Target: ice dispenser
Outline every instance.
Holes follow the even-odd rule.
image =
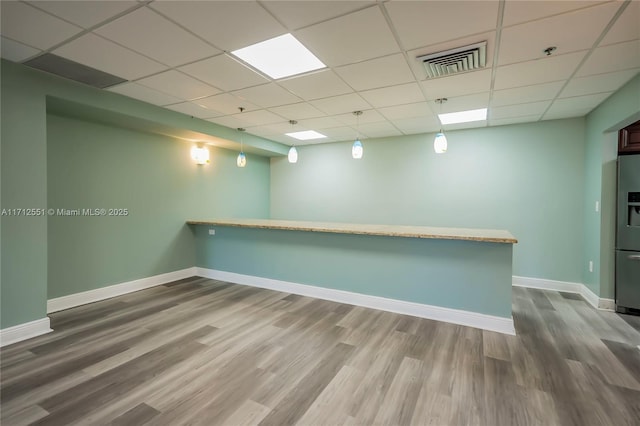
[[[628,217],[627,226],[640,226],[640,192],[629,192],[628,197],[627,210],[628,212],[627,219]]]

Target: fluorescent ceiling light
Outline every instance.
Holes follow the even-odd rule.
[[[304,46],[292,35],[289,33],[233,51],[231,53],[272,78],[277,79],[327,67],[319,59]]]
[[[481,109],[477,109],[450,113],[438,114],[439,119],[443,125],[448,124],[462,123],[469,122],[477,121],[486,120],[487,112],[487,108],[483,108]]]
[[[290,133],[286,133],[286,135],[294,138],[300,140],[308,140],[326,138],[326,136],[317,132],[312,130],[307,130],[309,131],[303,131]]]

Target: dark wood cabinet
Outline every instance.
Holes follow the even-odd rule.
[[[640,120],[624,128],[619,131],[618,146],[618,154],[640,154]]]

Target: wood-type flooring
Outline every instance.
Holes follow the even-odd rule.
[[[577,295],[515,287],[513,291],[513,313],[517,337],[503,334],[279,292],[195,277],[49,315],[54,332],[1,349],[1,425],[252,425],[488,425],[640,425],[640,318],[595,310]]]

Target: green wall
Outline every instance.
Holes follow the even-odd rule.
[[[60,113],[60,100],[85,107],[91,115],[104,110],[106,121],[113,121],[113,116],[127,117],[122,124],[132,128],[140,121],[146,129],[178,130],[191,134],[205,134],[233,141],[238,136],[234,130],[109,92],[90,87],[2,60],[1,69],[1,202],[1,209],[32,208],[47,208],[50,202],[73,202],[130,203],[136,214],[127,220],[106,219],[103,223],[81,219],[75,222],[52,221],[52,229],[48,230],[47,217],[0,216],[1,244],[0,329],[43,318],[46,314],[48,265],[60,260],[64,266],[75,270],[64,271],[62,266],[52,266],[52,276],[55,280],[72,279],[76,282],[52,284],[51,296],[84,290],[144,276],[154,271],[165,271],[184,263],[186,256],[180,255],[173,263],[161,265],[162,261],[185,245],[186,228],[181,224],[163,238],[152,235],[148,245],[129,239],[125,241],[117,239],[126,230],[143,227],[140,235],[151,235],[153,229],[167,230],[171,223],[177,224],[176,214],[183,214],[182,222],[216,204],[214,214],[232,213],[259,216],[268,216],[269,163],[265,160],[252,161],[256,168],[247,167],[247,181],[235,174],[219,178],[231,165],[214,164],[199,175],[180,162],[189,149],[188,144],[147,135],[128,133],[120,129],[103,127],[50,116],[50,134],[61,149],[69,149],[81,139],[88,145],[77,148],[85,155],[68,153],[77,160],[61,173],[60,168],[67,161],[47,145],[47,106],[57,99],[56,113]],[[268,155],[287,151],[284,146],[264,139],[247,135],[244,143],[248,150],[255,149]],[[188,191],[189,201],[171,199],[179,189],[172,179],[162,173],[154,159],[177,173],[176,180],[184,185],[194,185],[200,192]],[[166,194],[164,213],[142,220],[142,200],[151,193],[156,204]],[[114,271],[106,271],[106,266],[135,252],[127,243],[138,249],[160,244],[152,250],[161,257],[152,259],[141,251],[136,253],[137,260],[129,258]],[[58,179],[76,187],[87,185],[79,194],[68,194],[58,188]],[[151,189],[149,175],[169,185],[166,189]],[[57,166],[51,173],[56,182],[48,180],[48,156]],[[87,235],[61,235],[74,227],[85,230]],[[91,271],[91,277],[82,286],[77,280],[81,273]],[[234,154],[216,150],[216,154],[232,163]],[[121,185],[117,193],[107,189],[109,185],[107,178]],[[77,263],[63,254],[66,249],[80,256]],[[182,210],[172,205],[183,201],[195,210]],[[118,143],[135,161],[115,152]],[[54,237],[50,244],[63,252],[49,252],[48,233]],[[242,199],[239,195],[245,192],[262,197]],[[97,265],[108,255],[113,256],[114,262]],[[48,200],[47,189],[51,184],[54,200]],[[157,141],[160,153],[147,149]],[[141,159],[142,149],[148,151],[146,159]],[[96,193],[89,190],[89,183],[96,186]],[[124,148],[125,139],[135,146]],[[101,179],[91,178],[94,169]],[[189,247],[187,256],[193,257],[193,249]]]
[[[582,245],[584,184],[584,118],[446,132],[450,150],[444,155],[435,154],[432,147],[434,134],[366,140],[363,160],[353,160],[350,155],[350,142],[300,147],[298,164],[289,164],[285,158],[271,158],[271,218],[349,222],[408,224],[437,226],[506,229],[513,233],[519,242],[514,247],[513,275],[577,282],[582,280]]]
[[[216,233],[212,236],[207,233],[210,226],[196,226],[197,266],[218,270],[387,298],[468,311],[507,318],[511,318],[511,278],[512,244],[490,243],[483,242],[357,235],[214,226]]]
[[[585,150],[585,209],[583,263],[587,265],[589,260],[594,260],[594,273],[585,270],[582,278],[584,283],[595,293],[604,298],[614,298],[614,264],[613,260],[615,245],[615,202],[616,180],[617,136],[618,130],[640,119],[640,75],[637,75],[587,116],[586,121]],[[595,201],[601,202],[601,212],[595,212]]]
[[[195,247],[192,233],[184,221],[190,218],[229,217],[269,217],[269,159],[248,155],[249,166],[241,170],[235,166],[236,151],[211,148],[212,164],[198,167],[190,158],[191,144],[166,137],[86,122],[49,114],[47,118],[48,176],[48,206],[55,209],[110,208],[128,208],[128,216],[101,217],[49,216],[48,221],[48,299],[195,266]]]

